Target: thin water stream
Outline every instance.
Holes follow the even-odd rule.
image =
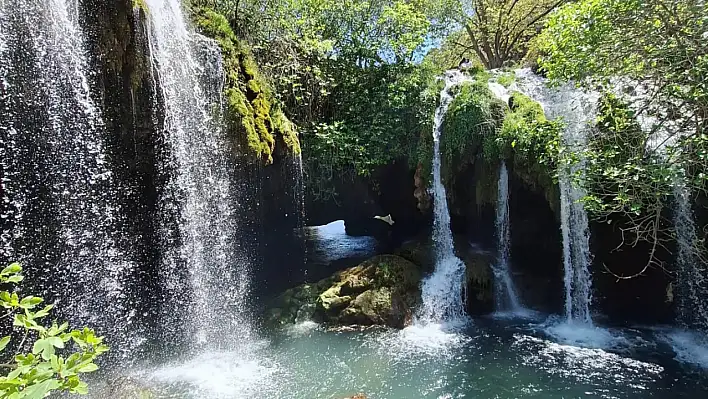
[[[502,162],[499,169],[498,192],[496,211],[497,258],[492,267],[494,275],[494,279],[495,311],[500,312],[520,313],[524,311],[511,275],[510,264],[511,226],[509,215],[509,181],[508,170],[505,162]]]
[[[590,270],[592,259],[588,218],[581,200],[585,195],[584,189],[573,181],[575,175],[582,172],[583,160],[568,167],[561,164],[558,172],[561,212],[561,226],[565,275],[564,280],[566,297],[565,306],[565,316],[568,323],[585,325],[591,330],[592,322],[590,307],[592,300],[592,278]],[[548,119],[561,118],[565,126],[563,133],[563,141],[565,145],[580,153],[586,144],[588,134],[595,119],[597,103],[599,97],[598,93],[582,91],[571,84],[557,88],[548,88],[545,79],[535,75],[529,70],[520,70],[516,72],[517,82],[514,87],[541,104]]]
[[[443,133],[443,122],[448,109],[454,99],[452,89],[469,79],[462,73],[456,70],[446,71],[444,77],[445,85],[440,94],[440,101],[435,113],[433,131],[433,138],[434,144],[432,165],[433,169],[433,191],[434,205],[433,240],[435,247],[435,271],[424,280],[422,288],[422,305],[418,319],[422,322],[450,322],[464,318],[464,299],[463,278],[465,270],[464,263],[455,255],[452,233],[450,229],[450,217],[448,208],[446,191],[442,181],[441,172],[440,138]]]

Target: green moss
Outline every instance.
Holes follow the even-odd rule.
[[[515,81],[515,74],[512,72],[507,72],[503,73],[497,77],[497,82],[503,86],[507,88],[511,86]]]
[[[494,96],[487,86],[486,81],[476,81],[472,83],[468,83],[461,86],[458,94],[451,104],[445,117],[441,139],[441,154],[449,164],[458,164],[477,154],[480,146],[486,141],[494,138],[504,117],[504,104]]]
[[[227,19],[222,15],[208,8],[193,9],[193,19],[200,33],[217,41],[221,48],[226,78],[225,95],[227,101],[226,114],[227,128],[231,137],[245,154],[261,159],[267,164],[272,163],[277,139],[284,144],[285,150],[291,153],[300,153],[300,147],[297,131],[281,110],[273,105],[274,99],[265,80],[261,77],[256,63],[249,49],[235,35]]]
[[[143,10],[141,11],[146,12],[148,11],[148,7],[146,1],[144,0],[132,0],[132,5],[134,10]]]
[[[280,137],[282,137],[285,146],[289,152],[297,155],[301,153],[301,148],[295,124],[290,121],[285,115],[280,108],[276,108],[271,114],[271,116],[273,127]]]
[[[546,118],[541,105],[522,93],[512,92],[509,102],[510,110],[505,117],[498,137],[492,147],[501,157],[511,161],[515,172],[523,181],[533,189],[542,192],[554,211],[559,209],[557,186],[555,182],[561,150],[561,136],[563,125],[557,121],[550,121]]]

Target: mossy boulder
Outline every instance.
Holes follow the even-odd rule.
[[[259,158],[266,164],[273,163],[273,156],[278,145],[282,148],[282,152],[297,154],[301,152],[300,145],[295,125],[287,118],[277,102],[265,79],[261,76],[254,58],[248,46],[235,35],[227,19],[222,15],[207,7],[194,7],[192,11],[192,18],[200,33],[217,41],[221,49],[226,80],[224,88],[226,123],[228,131],[240,153]]]
[[[384,325],[402,329],[410,320],[415,308],[420,301],[421,267],[401,257],[394,255],[381,255],[368,260],[355,267],[344,270],[327,279],[322,280],[314,284],[305,284],[287,291],[275,300],[269,314],[271,323],[280,324],[294,323],[305,311],[312,311],[311,319],[333,325]]]
[[[331,277],[312,284],[304,284],[287,290],[277,297],[270,305],[267,316],[267,322],[271,325],[277,325],[292,324],[301,321],[313,319],[316,310],[315,305],[319,295],[330,287],[333,282],[333,278]]]

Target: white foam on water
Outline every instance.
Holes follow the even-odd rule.
[[[287,331],[288,336],[299,336],[306,335],[320,328],[320,325],[313,321],[307,320],[288,326]]]
[[[681,362],[688,363],[708,369],[708,336],[697,331],[681,330],[673,330],[662,336],[671,346],[676,355],[676,359]]]
[[[165,365],[159,368],[145,373],[144,377],[160,390],[175,394],[180,393],[177,397],[223,399],[233,399],[257,397],[262,390],[271,383],[273,375],[280,370],[276,365],[264,363],[262,359],[255,355],[249,356],[241,352],[206,352],[185,362]]]
[[[551,374],[567,378],[573,378],[582,382],[592,380],[609,373],[617,384],[632,381],[645,387],[661,374],[664,370],[661,365],[641,361],[599,348],[590,348],[549,341],[541,338],[516,333],[514,346],[535,348],[531,355],[524,357],[524,364],[537,367]],[[586,335],[604,335],[603,333],[585,332]],[[575,334],[582,336],[582,332]]]
[[[439,354],[460,346],[465,342],[469,340],[469,336],[461,333],[461,329],[469,325],[470,320],[462,318],[448,323],[437,323],[415,324],[405,328],[392,338],[396,341],[393,346],[398,345],[405,353],[420,352],[435,355]]]
[[[607,329],[586,323],[573,321],[566,321],[558,322],[554,320],[551,323],[544,326],[543,331],[556,340],[563,344],[587,348],[592,348],[605,349],[616,348],[627,343],[623,337],[615,335]]]

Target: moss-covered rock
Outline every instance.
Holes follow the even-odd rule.
[[[192,16],[196,26],[200,33],[217,41],[221,49],[226,79],[224,92],[226,104],[226,122],[229,133],[243,153],[262,159],[265,164],[272,163],[276,145],[281,145],[286,153],[299,154],[301,150],[295,126],[285,115],[275,101],[267,83],[260,73],[248,46],[235,35],[227,19],[222,15],[209,8],[197,7],[192,10]]]
[[[555,178],[557,174],[561,142],[561,134],[563,126],[560,122],[547,120],[540,104],[520,92],[512,92],[509,101],[509,110],[506,114],[496,143],[501,156],[511,163],[513,172],[532,189],[537,192],[542,193],[553,210],[559,215],[560,208],[558,187]]]
[[[335,325],[384,325],[401,329],[410,321],[413,311],[420,300],[420,289],[421,271],[419,266],[401,257],[394,255],[381,255],[366,261],[355,267],[339,272],[332,277],[313,284],[306,284],[289,290],[275,300],[269,314],[271,323],[284,324],[295,322],[305,309],[313,310],[311,315],[315,320]]]
[[[132,5],[134,10],[141,10],[145,12],[147,11],[147,7],[148,8],[145,0],[132,0]]]

